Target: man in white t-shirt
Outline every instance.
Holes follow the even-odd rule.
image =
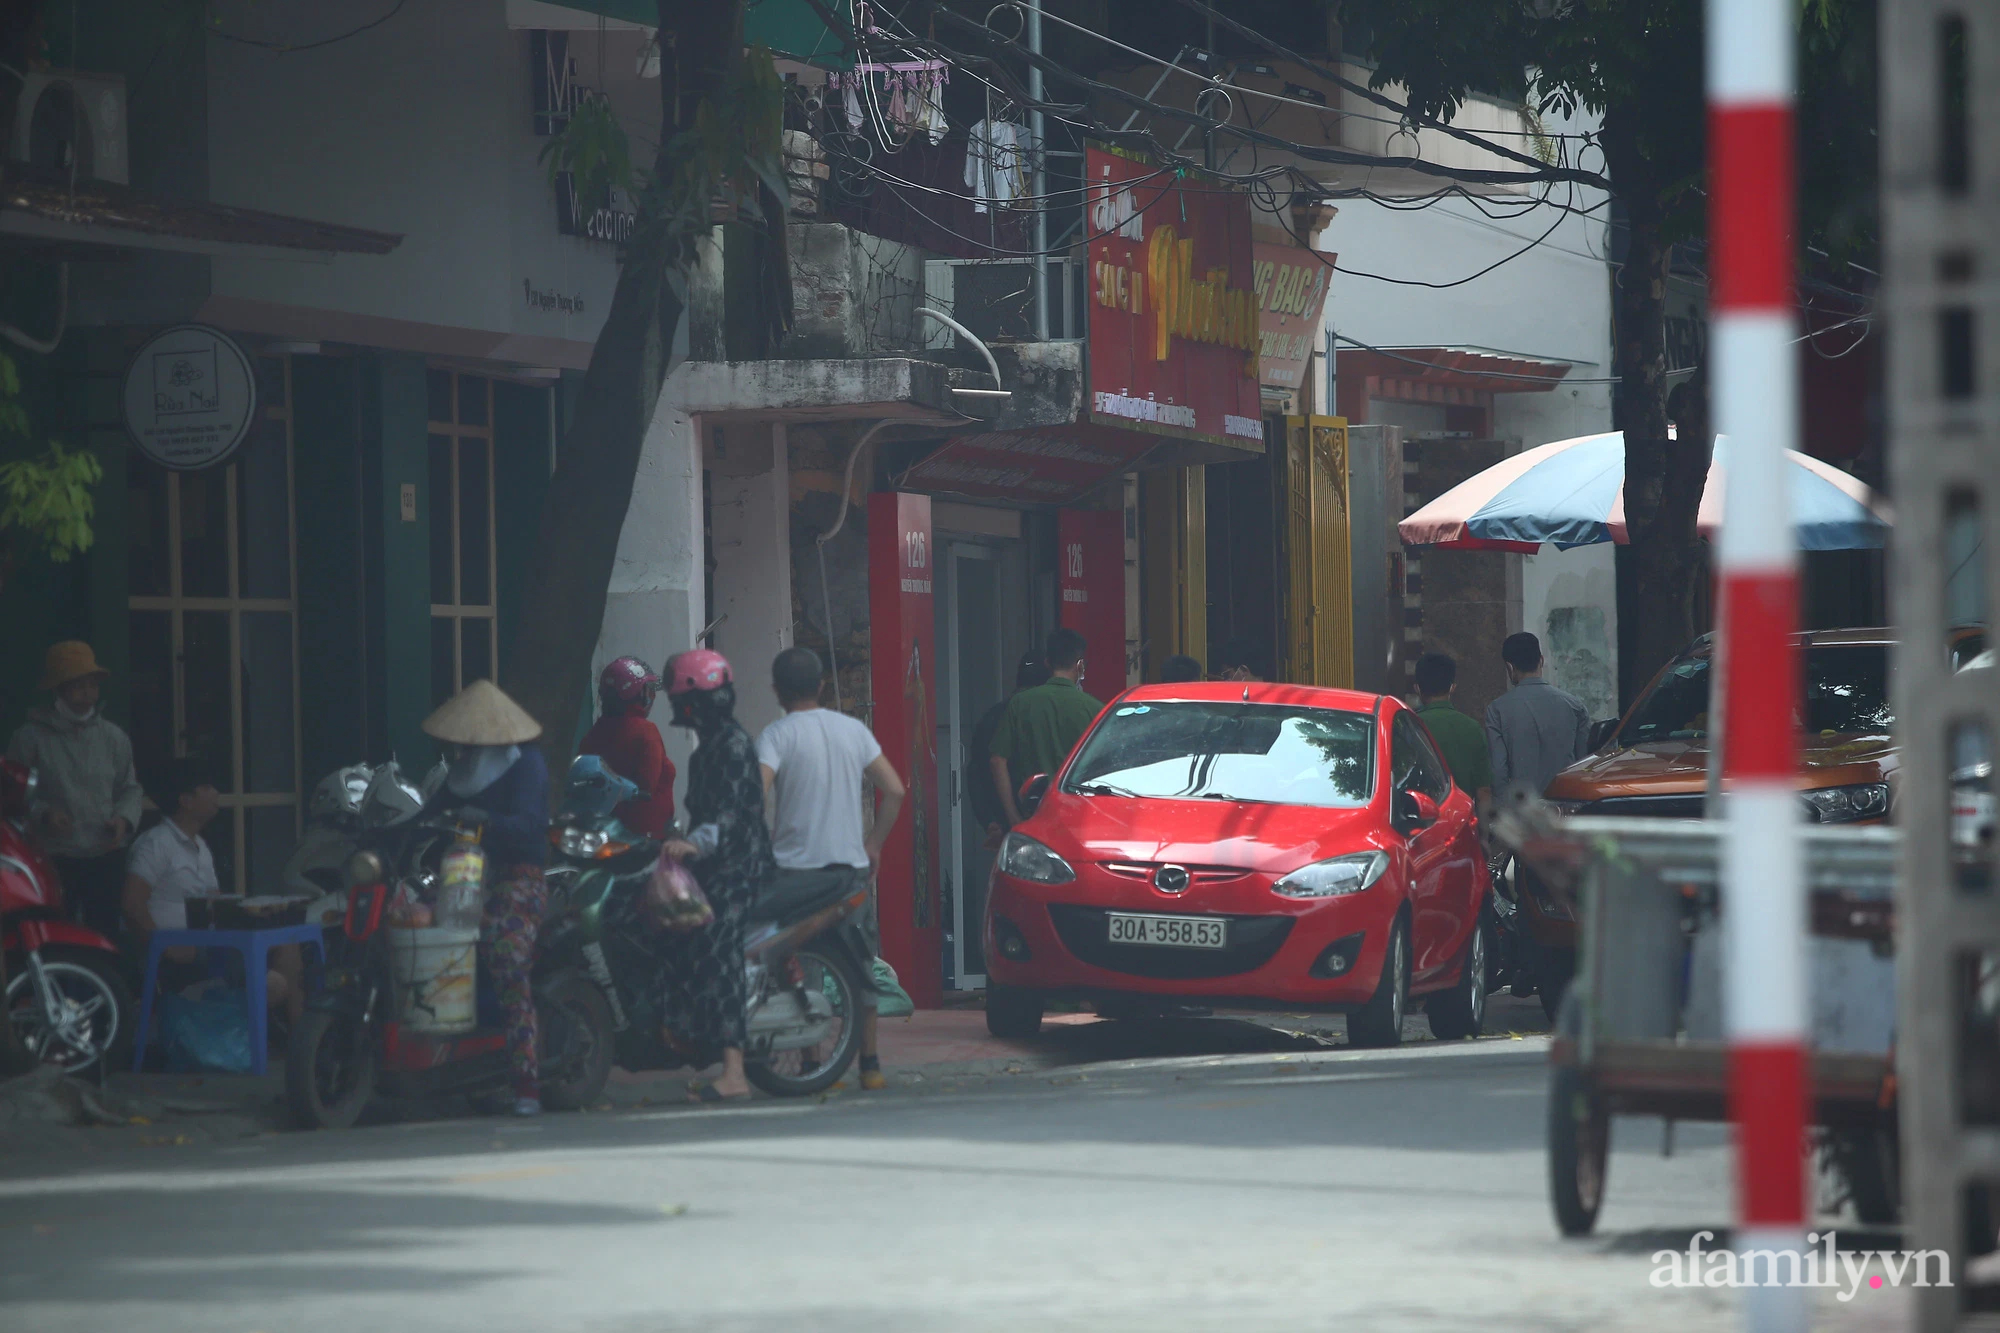
[[[772,843],[781,883],[787,875],[841,868],[870,877],[866,932],[871,950],[880,952],[873,877],[883,844],[898,819],[906,788],[871,732],[862,722],[819,705],[823,679],[820,659],[810,650],[794,647],[779,653],[773,664],[773,686],[786,715],[765,728],[756,745],[773,827]],[[870,1090],[885,1087],[877,1046],[877,997],[870,983],[861,993],[861,1086]],[[867,782],[879,796],[872,821],[864,827]]]
[[[142,958],[153,932],[162,929],[178,930],[187,928],[187,898],[214,896],[220,891],[212,853],[201,833],[221,810],[218,789],[195,762],[181,759],[170,768],[165,784],[156,791],[157,804],[169,816],[134,840],[130,850],[122,905],[131,936]],[[296,1022],[303,1008],[303,963],[296,945],[272,949],[267,984],[268,1004],[274,1009],[281,1007]],[[163,991],[178,991],[208,979],[210,974],[197,947],[177,946],[164,951],[158,980]]]

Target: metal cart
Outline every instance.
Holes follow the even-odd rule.
[[[1721,919],[1727,903],[1718,880],[1722,823],[1638,818],[1558,817],[1544,805],[1528,801],[1502,814],[1495,831],[1582,920],[1579,970],[1559,1013],[1551,1053],[1548,1140],[1552,1204],[1563,1234],[1584,1235],[1593,1229],[1604,1196],[1612,1114],[1654,1115],[1673,1120],[1728,1120],[1728,1063],[1722,1023]],[[1897,1209],[1892,1050],[1896,995],[1891,935],[1892,901],[1900,834],[1887,828],[1808,826],[1803,837],[1811,903],[1811,1115],[1865,1222],[1892,1222]]]

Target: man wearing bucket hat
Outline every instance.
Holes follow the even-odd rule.
[[[48,648],[41,688],[54,694],[50,707],[34,709],[8,746],[8,757],[39,772],[39,788],[35,816],[75,916],[111,938],[120,938],[126,848],[141,815],[143,795],[134,767],[131,741],[123,730],[103,717],[98,706],[102,682],[109,673],[97,663],[89,643],[66,640]]]
[[[546,906],[544,875],[548,803],[548,771],[540,751],[531,744],[541,733],[540,724],[489,680],[481,679],[469,685],[424,720],[422,731],[443,744],[449,766],[447,777],[426,808],[432,811],[477,811],[489,868],[482,932],[485,965],[502,1008],[514,1084],[515,1114],[527,1116],[540,1113],[536,1015],[531,984],[536,939]]]

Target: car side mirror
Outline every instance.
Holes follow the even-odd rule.
[[[1591,724],[1587,740],[1587,749],[1591,754],[1599,751],[1618,731],[1620,719],[1616,717],[1597,721]]]
[[[1020,788],[1017,799],[1017,807],[1024,818],[1033,815],[1046,794],[1050,783],[1049,774],[1036,774],[1028,779]]]
[[[1407,834],[1430,826],[1438,820],[1439,809],[1435,800],[1423,792],[1410,789],[1403,789],[1394,794],[1392,826]]]

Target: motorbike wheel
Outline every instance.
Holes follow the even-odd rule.
[[[1568,1238],[1588,1235],[1594,1228],[1603,1201],[1607,1174],[1611,1121],[1609,1109],[1588,1073],[1573,1063],[1551,1065],[1547,1117],[1547,1149],[1551,1202],[1561,1233]],[[1574,1002],[1563,1009],[1558,1022],[1558,1031],[1573,1038],[1581,1031],[1581,1016]]]
[[[1898,1148],[1894,1136],[1878,1126],[1840,1131],[1834,1141],[1835,1158],[1848,1184],[1850,1196],[1859,1221],[1868,1226],[1893,1226],[1900,1216],[1900,1193]]]
[[[539,1028],[544,1046],[540,1057],[545,1071],[560,1063],[566,1074],[558,1079],[543,1078],[540,1097],[549,1110],[574,1111],[596,1103],[602,1095],[614,1061],[614,1019],[602,990],[588,978],[572,971],[537,989],[537,1006],[541,1014]],[[565,1029],[562,1049],[546,1049],[552,1025]],[[551,1010],[561,1010],[555,1025],[550,1024]]]
[[[837,1030],[818,1047],[778,1052],[746,1062],[747,1079],[769,1095],[790,1097],[812,1095],[829,1088],[844,1076],[859,1050],[862,980],[842,954],[808,946],[795,953],[794,960],[804,971],[806,993],[824,993],[830,1004]]]
[[[52,948],[42,951],[42,970],[62,1011],[53,1018],[45,1014],[25,958],[9,968],[5,1008],[13,1042],[35,1063],[58,1065],[71,1076],[95,1070],[102,1060],[107,1070],[129,1068],[135,1036],[135,1012],[130,993],[114,962],[101,955],[81,949]]]
[[[301,1128],[342,1129],[352,1127],[374,1092],[378,1057],[373,1042],[357,1015],[322,1009],[310,1009],[293,1029],[286,1056],[286,1086],[289,1105]]]

